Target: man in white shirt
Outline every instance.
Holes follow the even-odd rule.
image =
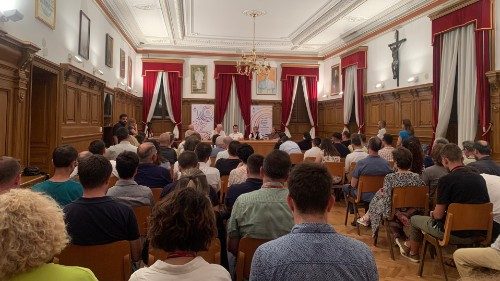
[[[229,154],[227,149],[229,145],[233,140],[231,137],[227,136],[223,138],[223,141],[225,150],[221,151],[217,154],[215,162],[220,159],[225,159],[229,158]]]
[[[126,151],[130,151],[136,153],[137,153],[137,147],[133,145],[127,140],[129,135],[128,129],[124,128],[126,127],[117,128],[116,135],[119,143],[115,145],[109,147],[106,151],[104,155],[108,160],[116,160],[116,158],[121,152]]]
[[[304,159],[308,158],[306,157],[311,157],[315,158],[320,155],[321,155],[321,150],[319,147],[321,143],[321,139],[319,138],[314,138],[312,141],[312,148],[308,150],[304,153]]]
[[[363,150],[363,146],[361,141],[361,137],[357,134],[352,134],[351,139],[351,144],[353,148],[353,152],[352,152],[346,156],[345,163],[345,170],[348,174],[351,163],[356,162],[367,157],[369,155]]]
[[[217,124],[215,128],[211,134],[210,136],[210,140],[214,135],[217,135],[225,137],[226,135],[224,131],[223,130],[223,125],[221,124]]]
[[[288,136],[284,135],[281,139],[282,143],[279,147],[279,150],[283,151],[289,154],[299,153],[301,154],[302,152],[298,144],[288,138]]]
[[[381,141],[383,138],[384,134],[386,134],[386,122],[385,120],[382,120],[378,121],[378,128],[379,128],[377,136]]]
[[[219,171],[215,168],[211,167],[207,162],[210,156],[212,150],[211,146],[207,143],[199,143],[196,147],[195,152],[198,158],[199,164],[199,168],[205,175],[207,179],[208,184],[216,191],[220,191],[220,175]]]
[[[482,173],[481,176],[485,179],[490,200],[493,205],[493,239],[500,234],[500,176],[493,175]]]
[[[237,124],[233,125],[233,132],[228,136],[232,138],[232,140],[239,141],[244,139],[243,133],[239,132],[239,128]]]

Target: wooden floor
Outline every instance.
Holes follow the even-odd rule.
[[[345,204],[338,202],[330,213],[328,219],[329,223],[333,226],[336,231],[350,237],[361,241],[367,244],[373,252],[376,260],[380,280],[444,280],[443,274],[437,259],[431,259],[429,254],[427,254],[425,262],[423,276],[418,278],[417,272],[419,263],[414,263],[401,256],[399,252],[399,248],[395,245],[395,262],[391,259],[387,241],[386,234],[384,229],[380,230],[377,247],[373,246],[371,235],[371,229],[366,227],[361,227],[361,236],[357,235],[356,228],[350,225],[354,215],[349,215],[348,225],[344,227],[345,209]],[[457,269],[446,266],[448,280],[457,280],[459,277]]]

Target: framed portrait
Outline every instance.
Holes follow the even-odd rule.
[[[272,66],[268,74],[261,74],[257,75],[256,80],[257,86],[256,84],[257,94],[260,95],[275,95],[277,92],[277,68]]]
[[[330,94],[333,95],[339,94],[341,92],[340,85],[340,66],[341,65],[337,64],[333,66],[332,65],[331,74],[331,90]]]
[[[89,58],[90,36],[90,20],[85,13],[81,10],[80,11],[80,20],[79,39],[79,43],[78,54],[82,57],[88,60]]]
[[[55,29],[56,21],[56,0],[36,0],[35,3],[36,7],[35,8],[35,17],[52,29],[54,30]]]
[[[127,74],[127,78],[128,86],[132,87],[132,60],[130,56],[128,56],[128,63]]]
[[[191,93],[196,94],[203,94],[207,93],[207,66],[205,65],[192,65],[190,66],[191,74]]]
[[[105,53],[105,65],[111,68],[113,67],[113,38],[108,34],[106,34]]]
[[[120,78],[125,78],[125,53],[123,49],[120,49]]]

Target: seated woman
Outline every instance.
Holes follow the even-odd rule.
[[[341,160],[340,154],[333,144],[331,140],[327,138],[324,138],[321,142],[320,146],[319,147],[321,150],[320,154],[317,156],[315,161],[316,163],[335,162],[340,162]],[[337,176],[336,176],[334,177],[333,178],[333,183],[335,184],[340,182],[342,178]]]
[[[40,193],[24,189],[13,189],[8,192],[0,195],[0,227],[2,234],[0,241],[0,246],[2,258],[0,258],[0,280],[20,281],[41,280],[51,280],[88,281],[97,279],[89,269],[73,266],[65,266],[51,263],[53,257],[61,252],[69,241],[63,218],[63,213],[58,204],[52,199]]]
[[[374,197],[370,203],[368,212],[362,217],[357,220],[358,223],[367,226],[371,223],[372,234],[374,236],[380,225],[382,217],[388,217],[391,210],[392,196],[392,189],[397,187],[421,186],[424,184],[419,175],[410,171],[412,160],[412,155],[410,151],[402,146],[393,150],[394,167],[396,172],[385,176],[383,187],[377,191]],[[409,219],[412,215],[411,212],[406,212],[402,211],[400,216],[398,215],[395,217],[404,225],[409,225]],[[393,235],[397,238],[403,234],[401,227],[397,227],[393,231]]]
[[[140,269],[132,274],[129,281],[149,280],[231,280],[229,272],[220,265],[210,264],[201,257],[197,256],[197,252],[207,250],[211,242],[216,237],[216,225],[215,216],[210,201],[205,194],[191,187],[194,182],[190,179],[186,187],[178,189],[154,206],[149,223],[148,237],[151,246],[166,252],[166,259],[156,261],[151,267]]]

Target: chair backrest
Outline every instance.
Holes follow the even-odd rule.
[[[323,163],[329,172],[330,172],[331,176],[335,176],[343,178],[345,173],[344,170],[345,166],[344,163],[340,162],[325,162]]]
[[[439,241],[441,246],[446,246],[450,239],[451,231],[470,230],[487,230],[487,237],[481,242],[485,245],[489,244],[492,236],[493,214],[493,203],[475,204],[463,204],[453,203],[448,206],[447,212],[443,239]]]
[[[158,187],[154,188],[151,188],[153,194],[153,198],[155,202],[156,205],[160,200],[161,193],[163,189],[164,188]]]
[[[69,244],[57,257],[59,264],[70,266],[78,266],[88,268],[94,273],[98,280],[105,281],[115,281],[128,280],[131,274],[130,245],[128,241],[120,241],[104,245],[82,246]]]
[[[112,175],[111,176],[108,182],[108,188],[110,188],[114,186],[115,186],[116,183],[118,179],[116,176]]]
[[[389,165],[391,169],[394,169],[394,161],[388,161]]]
[[[223,203],[224,201],[224,199],[228,189],[228,182],[229,176],[227,175],[225,175],[220,177],[220,182],[221,186],[220,193],[220,202]]]
[[[356,166],[356,162],[351,162],[349,166],[349,167],[348,171],[345,171],[347,175],[347,179],[349,183],[350,182],[352,177],[352,174]],[[345,165],[345,162],[344,163]]]
[[[215,167],[215,163],[216,157],[215,156],[211,156],[210,159],[210,167]]]
[[[302,153],[293,153],[289,155],[291,160],[292,165],[294,165],[302,163],[304,159]]]
[[[316,159],[316,157],[305,157],[303,161],[303,162],[308,163],[314,163]]]
[[[429,199],[428,186],[409,186],[407,187],[394,187],[392,191],[392,207],[391,216],[394,214],[396,209],[401,208],[420,208],[425,210],[423,214],[427,215],[429,206],[428,203]]]
[[[201,251],[197,253],[197,255],[203,257],[206,262],[213,264],[220,264],[220,258],[221,244],[219,239],[215,238],[212,242],[207,251]],[[149,262],[153,263],[157,260],[163,260],[167,257],[165,252],[161,250],[152,248],[150,248],[151,250],[151,254],[153,257],[153,261]]]
[[[271,240],[245,237],[240,240],[238,248],[238,254],[236,268],[237,281],[248,279],[250,274],[251,265],[254,253],[259,246]]]
[[[376,192],[381,188],[383,187],[383,184],[385,176],[381,175],[382,176],[373,176],[363,175],[361,176],[360,176],[357,188],[358,188],[356,202],[360,202],[361,200],[362,193],[371,192]]]
[[[148,224],[148,217],[150,216],[151,212],[151,206],[139,206],[133,208],[136,218],[138,225],[140,236],[144,236],[143,237],[147,236]]]

